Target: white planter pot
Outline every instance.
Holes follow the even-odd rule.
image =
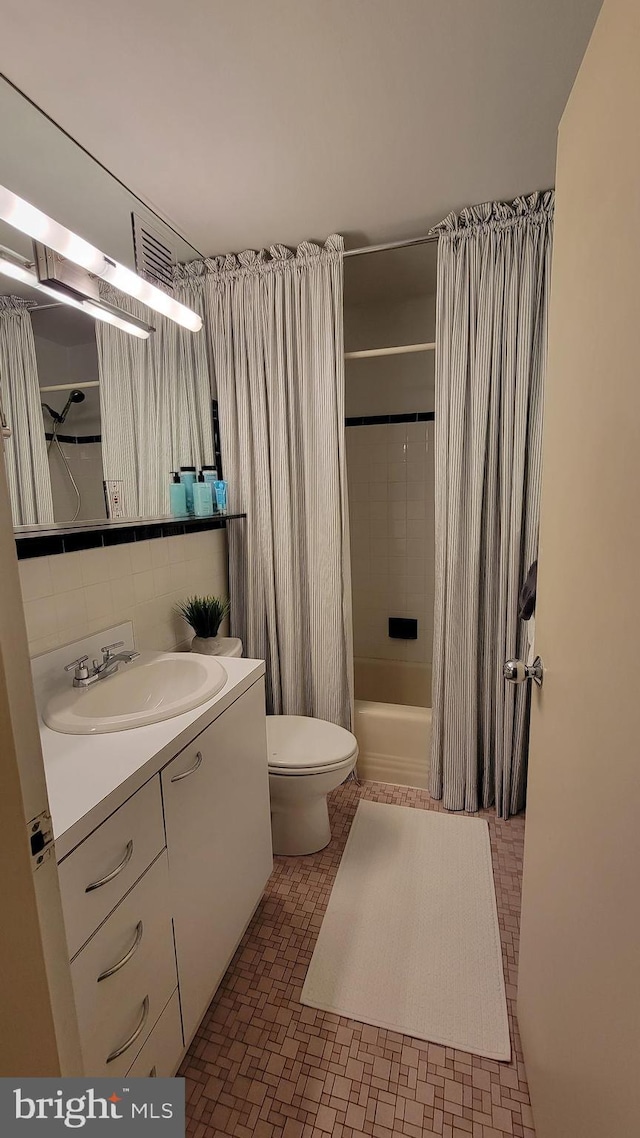
[[[194,636],[191,643],[191,652],[207,655],[215,655],[220,654],[223,638],[219,636],[204,638]]]

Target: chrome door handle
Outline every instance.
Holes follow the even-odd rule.
[[[544,672],[542,661],[537,655],[532,665],[527,665],[523,661],[516,659],[511,659],[506,661],[503,668],[503,675],[505,680],[511,683],[518,684],[525,682],[527,680],[533,680],[537,686],[541,687],[543,682]]]
[[[171,783],[174,783],[183,779],[194,773],[199,769],[203,761],[202,753],[199,750],[196,755],[196,760],[193,766],[187,770],[170,778]]]
[[[127,844],[124,858],[114,870],[99,880],[88,885],[85,890],[86,893],[93,891],[107,884],[120,874],[125,868],[131,859],[133,852],[134,844],[132,839]]]
[[[136,932],[134,942],[130,948],[118,962],[101,973],[97,978],[98,983],[112,976],[125,966],[137,951],[141,942],[143,934],[143,922],[139,921],[136,927]]]
[[[126,1052],[135,1042],[143,1031],[147,1021],[149,1013],[149,998],[147,994],[144,999],[142,1007],[142,1013],[139,1022],[131,1036],[119,1047],[112,1051],[105,1062],[110,1063]]]

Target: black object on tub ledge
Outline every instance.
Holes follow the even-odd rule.
[[[416,640],[418,635],[418,623],[416,618],[398,617],[389,617],[388,625],[390,638],[410,640]]]
[[[229,521],[246,518],[246,513],[227,513],[205,517],[130,519],[123,518],[52,526],[41,525],[18,527],[14,530],[18,559],[47,556],[171,536],[177,536],[200,531],[224,528]]]

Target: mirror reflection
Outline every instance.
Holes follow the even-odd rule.
[[[103,486],[101,423],[97,349],[93,321],[70,309],[52,308],[44,305],[30,310],[34,341],[52,499],[53,519],[57,524],[107,518]]]
[[[117,517],[162,517],[171,514],[171,473],[183,467],[216,468],[209,375],[203,338],[193,344],[194,334],[153,313],[155,330],[148,340],[139,340],[121,329],[103,324],[65,306],[30,300],[24,290],[0,295],[0,378],[3,409],[11,435],[6,441],[5,455],[15,526],[64,524]],[[144,307],[132,300],[125,306],[138,315]]]
[[[119,518],[164,518],[174,514],[181,497],[172,491],[173,473],[183,467],[207,470],[207,481],[213,483],[216,465],[211,383],[200,314],[193,311],[173,286],[173,267],[200,254],[5,81],[0,80],[0,148],[4,156],[0,192],[0,404],[11,505],[15,526],[63,526]]]

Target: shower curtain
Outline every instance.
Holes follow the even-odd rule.
[[[12,434],[4,442],[4,449],[8,483],[14,525],[51,524],[54,520],[53,503],[32,324],[29,309],[34,306],[19,297],[0,296],[0,403]]]
[[[96,320],[96,336],[99,368],[103,467],[105,479],[122,481],[125,516],[133,517],[168,516],[170,472],[184,465],[214,464],[214,448],[211,392],[205,335],[193,333],[107,286],[101,284],[100,293],[104,299],[155,327],[148,340],[139,339],[111,325]]]
[[[323,247],[304,242],[295,253],[283,246],[186,264],[178,269],[178,295],[192,307],[203,304],[219,406],[224,474],[229,483],[231,509],[247,513],[246,521],[228,525],[233,634],[242,637],[246,654],[266,660],[268,710],[274,713],[311,715],[350,727],[352,698],[351,598],[344,427],[344,375],[342,309],[342,238],[331,235]]]
[[[506,685],[502,671],[506,658],[527,656],[526,626],[518,618],[518,593],[537,551],[541,462],[541,440],[554,196],[549,192],[518,199],[511,204],[491,203],[448,216],[435,231],[439,234],[437,300],[435,434],[436,490],[436,582],[434,628],[433,729],[430,792],[450,809],[474,811],[495,802],[497,815],[506,818],[524,806],[528,741],[529,685]]]

